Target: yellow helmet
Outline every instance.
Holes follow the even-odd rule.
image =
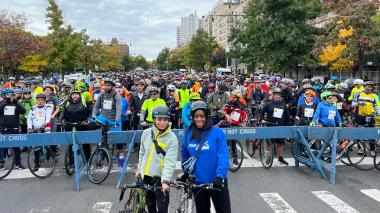
[[[201,100],[200,94],[197,92],[192,92],[189,97],[190,100]]]

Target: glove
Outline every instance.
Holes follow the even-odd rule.
[[[187,173],[181,173],[183,174],[179,174],[176,179],[177,181],[186,182],[187,182],[188,178],[189,178],[189,174]]]
[[[340,126],[338,127],[342,127],[340,128],[345,127],[346,127],[346,125],[342,123],[338,125]]]
[[[217,189],[222,189],[224,187],[224,183],[222,178],[218,177],[216,177],[213,182],[213,187]]]
[[[308,125],[311,126],[315,126],[315,124],[316,123],[312,122]]]
[[[143,122],[141,122],[141,126],[146,126],[147,124],[145,121]]]

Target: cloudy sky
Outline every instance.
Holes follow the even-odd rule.
[[[86,29],[88,34],[93,38],[101,39],[104,41],[110,41],[112,37],[116,37],[123,42],[132,44],[130,51],[131,54],[142,54],[148,59],[153,59],[157,57],[159,51],[165,47],[176,47],[176,28],[180,23],[180,17],[188,15],[196,11],[199,17],[210,11],[217,0],[57,0],[58,5],[64,14],[65,23],[74,26],[77,30]],[[28,18],[30,22],[26,28],[36,34],[43,35],[47,34],[47,27],[45,20],[46,7],[48,6],[48,0],[1,0],[0,10],[4,10],[25,14]]]

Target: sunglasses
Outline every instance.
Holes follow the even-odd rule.
[[[158,93],[150,93],[150,95],[158,95]]]
[[[31,93],[24,93],[24,95],[31,95]]]

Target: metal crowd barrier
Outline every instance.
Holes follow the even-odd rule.
[[[335,184],[336,180],[336,150],[338,140],[346,139],[359,140],[380,140],[380,128],[332,128],[310,127],[268,127],[246,128],[233,128],[223,129],[227,139],[261,139],[284,138],[294,139],[292,140],[297,143],[294,150],[296,166],[302,163],[306,165],[311,169],[319,172],[322,178],[326,178],[329,173],[330,183]],[[79,145],[78,140],[82,144],[93,144],[100,143],[102,138],[101,131],[97,130],[95,131],[63,132],[28,134],[0,135],[0,148],[10,147],[33,146],[60,145],[73,145],[73,150],[79,150]],[[134,144],[140,142],[140,138],[142,131],[108,132],[108,140],[109,144],[124,143],[128,145],[128,150],[123,167],[120,172],[118,183],[118,188],[123,183],[130,155]],[[81,177],[86,171],[85,167],[79,165],[78,160],[78,156],[74,154],[75,178],[75,187],[79,192],[80,186],[80,181]],[[325,141],[325,142],[318,154],[314,154],[307,144],[307,139],[320,139]],[[325,150],[330,143],[332,146],[331,163],[322,160],[321,157]],[[185,130],[173,130],[180,141]],[[301,146],[305,147],[308,157],[301,155],[300,150]]]

